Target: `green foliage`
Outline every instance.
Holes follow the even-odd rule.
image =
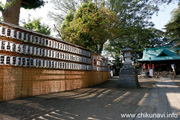
[[[143,52],[144,48],[159,47],[170,45],[172,45],[173,44],[171,40],[167,37],[164,36],[164,32],[153,28],[145,29],[147,28],[141,29],[142,28],[137,29],[136,27],[136,32],[132,33],[130,33],[126,40],[125,38],[118,38],[114,40],[109,41],[109,43],[108,43],[104,46],[104,50],[108,52],[108,54],[113,54],[110,56],[115,58],[119,56],[119,50],[120,50],[126,47],[129,47],[133,49],[133,60],[138,59],[142,57],[142,50]],[[129,38],[132,37],[132,38],[130,41]]]
[[[66,16],[64,21],[61,26],[61,29],[65,29],[65,28],[70,26],[70,22],[73,21],[74,15],[72,12],[72,10],[70,10],[68,14]]]
[[[26,9],[34,9],[44,5],[46,3],[42,0],[22,0],[22,7]],[[1,3],[3,2],[0,2],[0,11],[4,11],[7,7],[9,7],[14,4],[15,4],[17,0],[11,0],[11,2],[6,2],[5,6],[4,4]]]
[[[0,21],[3,21],[3,19],[4,18],[0,17]]]
[[[114,12],[103,7],[98,8],[94,3],[90,2],[87,4],[82,4],[81,7],[79,7],[74,15],[74,17],[72,20],[72,14],[68,14],[63,24],[62,23],[61,33],[64,39],[69,42],[85,47],[95,53],[100,54],[102,50],[103,46],[104,43],[109,39],[115,36],[117,25],[117,16]]]
[[[22,0],[22,7],[26,9],[34,9],[44,5],[46,3],[42,0]]]
[[[11,6],[16,3],[16,0],[12,0],[11,2],[8,2],[4,5],[1,1],[0,4],[0,11],[3,11],[7,8]]]
[[[171,21],[167,24],[166,25],[166,33],[172,40],[175,44],[173,45],[179,47],[180,49],[180,4],[177,9],[175,9],[172,13],[172,17]],[[177,52],[177,56],[180,52],[180,50],[178,50]]]
[[[178,9],[177,9],[172,12],[173,16],[171,20],[166,26],[166,32],[169,37],[173,40],[175,41],[179,41],[180,43],[180,7],[179,5]]]
[[[168,4],[178,0],[144,0],[146,1],[138,0],[93,0],[97,7],[98,8],[104,7],[113,11],[117,14],[118,18],[118,23],[116,27],[113,32],[110,30],[112,34],[107,34],[111,36],[108,37],[110,43],[106,46],[108,51],[113,53],[113,54],[115,58],[119,56],[119,50],[124,48],[126,47],[130,47],[134,49],[134,55],[136,58],[141,56],[142,54],[142,50],[146,47],[155,47],[172,44],[174,43],[174,41],[170,41],[168,37],[164,37],[164,36],[163,32],[155,29],[151,29],[153,28],[153,23],[149,21],[154,13],[159,11],[159,6],[164,4]],[[60,4],[54,3],[59,6],[59,9],[56,6],[56,10],[60,10],[60,12],[65,14],[56,14],[56,19],[59,20],[58,17],[62,17],[61,22],[58,22],[60,26],[61,24],[64,19],[63,15],[68,15],[67,11],[72,9],[72,12],[77,18],[75,17],[73,21],[75,22],[67,21],[69,20],[65,19],[66,22],[63,22],[62,28],[66,31],[63,31],[61,28],[61,32],[65,32],[67,31],[64,26],[68,26],[69,33],[72,33],[72,35],[68,34],[66,39],[71,39],[71,41],[75,42],[74,40],[78,39],[77,34],[83,38],[89,38],[83,41],[87,41],[87,42],[82,42],[80,39],[78,44],[83,44],[87,43],[89,42],[88,41],[92,41],[90,35],[92,35],[91,32],[96,35],[96,33],[99,34],[98,32],[94,32],[94,33],[90,30],[89,29],[89,34],[84,34],[86,33],[82,31],[86,31],[88,30],[86,26],[85,25],[90,26],[91,25],[95,28],[98,26],[94,26],[92,21],[87,16],[85,17],[82,16],[85,12],[81,9],[84,6],[86,9],[87,4],[82,4],[80,9],[79,6],[80,6],[79,2],[83,3],[89,1],[81,0],[70,0],[72,1],[66,0],[52,0],[55,1],[59,1]],[[60,1],[69,1],[68,4],[62,4],[66,2],[60,2]],[[79,8],[78,9],[76,13],[75,12],[76,8]],[[99,46],[100,50],[103,46]],[[95,49],[99,47],[94,47],[94,49]],[[75,27],[75,25],[78,26],[78,27]],[[80,27],[81,25],[84,27]],[[101,44],[105,41],[101,40],[103,41]],[[71,3],[76,3],[74,4]],[[73,25],[70,24],[75,24]],[[87,45],[82,45],[85,46]]]
[[[59,29],[60,29],[60,27],[62,23],[65,19],[65,18],[69,11],[71,11],[73,13],[75,12],[79,5],[78,1],[76,0],[51,0],[51,3],[55,4],[54,5],[53,10],[51,11],[49,11],[48,16],[54,20],[57,24],[56,24]]]
[[[92,0],[51,0],[51,3],[54,5],[51,12],[50,10],[48,14],[49,16],[49,17],[53,19],[56,23],[58,27],[59,25],[59,30],[62,24],[65,19],[66,16],[70,10],[71,10],[73,14],[75,13],[78,8],[79,7],[80,7],[82,3],[88,3],[90,1],[94,1]],[[99,4],[102,2],[97,2]],[[95,2],[98,1],[96,0],[95,0]],[[97,0],[99,1],[100,1],[102,0]]]
[[[50,30],[49,26],[46,25],[41,23],[41,18],[30,20],[30,19],[29,17],[28,22],[23,22],[23,27],[27,29],[32,30],[36,32],[38,32],[46,35],[50,35],[51,33],[51,28]]]

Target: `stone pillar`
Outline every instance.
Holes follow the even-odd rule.
[[[138,80],[137,72],[136,71],[132,65],[131,58],[131,53],[132,49],[130,48],[126,48],[120,51],[124,53],[124,55],[125,61],[124,59],[123,67],[120,72],[119,76],[119,80],[118,87],[129,88],[136,88],[140,87]]]

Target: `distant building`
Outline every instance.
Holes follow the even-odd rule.
[[[137,61],[141,63],[142,63],[144,71],[149,71],[147,70],[151,68],[154,69],[154,73],[161,74],[169,74],[174,72],[175,69],[175,74],[179,75],[180,73],[180,54],[177,54],[177,51],[180,50],[180,48],[174,47],[176,48],[170,47],[159,47],[157,48],[147,48],[143,51],[143,55],[142,59],[138,59]]]

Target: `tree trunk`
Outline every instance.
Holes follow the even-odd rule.
[[[4,9],[3,13],[2,11],[3,17],[5,22],[10,23],[17,25],[18,25],[19,21],[20,10],[21,6],[22,0],[16,0],[16,2]],[[10,2],[14,0],[12,0],[7,0],[7,2]]]

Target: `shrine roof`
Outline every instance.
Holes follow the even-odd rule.
[[[174,47],[160,47],[156,48],[147,48],[143,51],[143,55],[142,59],[138,59],[136,60],[140,62],[145,61],[158,61],[173,60],[180,60],[180,54],[177,54],[177,51],[180,50],[180,48]]]

